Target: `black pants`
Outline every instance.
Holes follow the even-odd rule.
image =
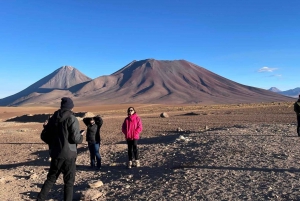
[[[48,194],[53,185],[56,181],[60,174],[61,173],[63,173],[64,189],[64,201],[72,201],[73,197],[73,188],[75,180],[76,166],[76,158],[71,158],[73,159],[52,159],[51,162],[50,168],[45,183],[44,183],[40,192],[38,195],[37,199],[38,201],[42,201],[46,200]]]
[[[297,131],[299,137],[300,135],[300,115],[297,115]]]
[[[135,160],[140,160],[138,159],[139,155],[137,145],[137,141],[139,140],[127,140],[128,148],[128,155],[129,161],[132,161],[133,157],[133,153],[134,154]]]

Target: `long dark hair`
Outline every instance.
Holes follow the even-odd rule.
[[[132,110],[133,108],[134,113],[133,114],[137,113],[136,112],[135,108],[134,107],[130,107],[127,109],[127,113],[129,113],[131,108]]]

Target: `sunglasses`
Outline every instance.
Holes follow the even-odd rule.
[[[135,110],[131,109],[129,110],[127,111],[129,112],[133,111]]]

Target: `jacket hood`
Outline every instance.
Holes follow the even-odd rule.
[[[62,109],[58,111],[57,120],[58,122],[62,122],[72,115],[74,113],[70,110],[64,110]]]

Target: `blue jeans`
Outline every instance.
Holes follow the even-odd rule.
[[[95,158],[97,161],[97,168],[101,168],[101,157],[99,151],[100,147],[100,143],[98,143],[88,142],[88,145],[90,153],[90,163],[91,167],[95,167]]]

